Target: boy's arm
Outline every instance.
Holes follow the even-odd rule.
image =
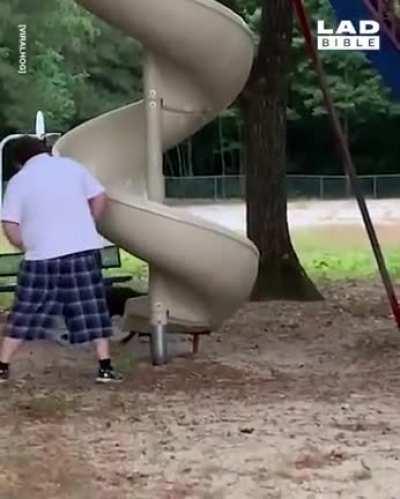
[[[85,192],[93,218],[97,222],[100,220],[107,208],[108,204],[108,198],[106,194],[104,186],[100,182],[97,178],[90,173],[86,168],[83,168],[83,172],[84,188]]]
[[[22,239],[21,224],[22,217],[21,198],[21,185],[13,178],[9,183],[6,190],[1,211],[1,219],[4,232],[9,242],[16,247],[22,250],[24,250]]]
[[[108,198],[107,196],[104,192],[88,200],[91,212],[95,222],[98,222],[101,218],[106,210],[108,205]]]
[[[24,249],[20,225],[14,222],[3,221],[2,226],[6,237],[11,244],[16,247],[23,251]]]

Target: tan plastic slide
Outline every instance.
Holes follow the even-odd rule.
[[[145,331],[164,312],[171,331],[215,328],[236,311],[249,296],[257,275],[259,255],[256,247],[248,240],[225,228],[181,212],[163,204],[162,152],[177,144],[201,128],[232,103],[244,86],[251,68],[253,57],[252,35],[242,20],[228,9],[211,0],[78,0],[85,8],[143,44],[148,54],[145,70],[145,95],[144,100],[100,116],[70,131],[56,143],[55,150],[78,160],[88,167],[104,184],[111,199],[110,209],[100,229],[106,239],[150,264],[150,281],[149,298],[133,299],[127,303],[125,315],[125,329]]]

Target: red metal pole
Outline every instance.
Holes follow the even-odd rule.
[[[311,29],[309,18],[302,0],[292,0],[293,5],[303,33],[308,48],[318,76],[325,103],[338,144],[345,171],[349,179],[356,198],[378,267],[387,295],[397,325],[400,329],[400,309],[392,281],[388,272],[376,233],[367,207],[352,158],[347,140],[338,116],[329,88],[321,60],[318,51],[316,41]]]

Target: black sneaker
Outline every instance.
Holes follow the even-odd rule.
[[[112,383],[119,382],[123,381],[123,377],[112,368],[104,369],[99,368],[96,380],[97,383]]]
[[[7,368],[0,368],[0,384],[3,383],[5,383],[9,381],[9,369]]]

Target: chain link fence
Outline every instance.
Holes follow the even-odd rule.
[[[244,199],[246,189],[244,176],[194,176],[192,177],[165,177],[166,197],[170,199],[205,199],[209,200]],[[287,178],[287,187],[288,199],[292,200],[301,199],[316,199],[327,200],[344,199],[352,197],[351,185],[346,176],[312,176],[290,175]],[[400,175],[383,175],[379,176],[360,176],[359,178],[364,195],[368,198],[379,199],[400,198]],[[8,182],[3,182],[3,195]]]
[[[240,199],[245,197],[245,176],[194,176],[192,177],[166,177],[166,194],[167,198],[184,199]],[[344,199],[352,196],[351,184],[346,176],[315,176],[287,175],[287,191],[289,200],[302,199],[319,199],[323,200]],[[364,194],[368,198],[380,199],[400,197],[400,175],[381,175],[377,176],[360,176],[359,178]]]

